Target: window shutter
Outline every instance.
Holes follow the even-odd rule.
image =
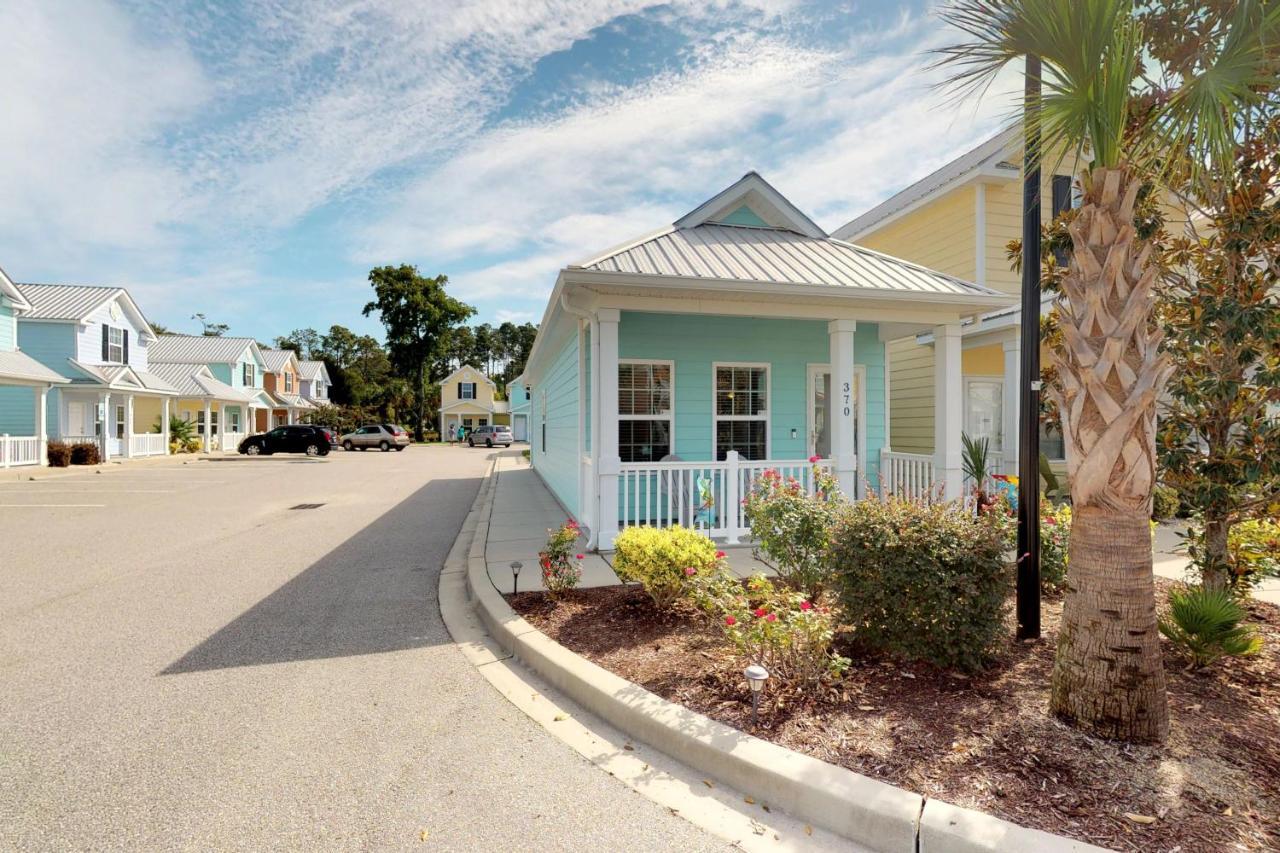
[[[101,360],[105,363],[109,361],[109,327],[104,323],[101,328],[102,333],[101,354]]]
[[[458,381],[457,396],[459,400],[463,399],[463,389],[464,383]]]
[[[123,363],[127,364],[130,362],[129,355],[129,329],[123,329],[123,346],[122,350],[123,354]]]
[[[1055,218],[1063,212],[1071,208],[1072,180],[1071,176],[1055,175],[1052,179],[1052,217]]]

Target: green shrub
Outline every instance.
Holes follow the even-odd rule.
[[[1159,521],[1169,520],[1177,516],[1180,508],[1180,502],[1177,491],[1173,487],[1157,484],[1153,490],[1153,499],[1152,518]]]
[[[90,442],[78,442],[70,446],[70,464],[75,465],[95,465],[101,462],[100,450],[97,444]]]
[[[1068,559],[1068,547],[1072,515],[1071,506],[1064,504],[1056,505],[1049,502],[1042,495],[1041,502],[1041,527],[1040,574],[1042,591],[1058,594],[1065,588]]]
[[[664,529],[649,527],[627,527],[615,540],[615,572],[623,581],[639,582],[658,608],[666,608],[691,590],[692,578],[698,574],[718,570],[724,555],[710,539],[698,532],[677,525]]]
[[[1269,577],[1280,577],[1280,521],[1268,519],[1251,519],[1232,525],[1228,535],[1228,558],[1233,574],[1244,582],[1242,586],[1256,584]]]
[[[574,547],[581,531],[575,521],[570,520],[559,528],[548,531],[548,541],[539,555],[539,563],[544,584],[548,594],[552,599],[556,599],[577,586],[581,579],[581,562],[583,554],[574,554]]]
[[[787,584],[810,597],[816,596],[827,586],[830,575],[830,565],[827,555],[831,530],[843,501],[834,475],[814,464],[812,471],[816,495],[810,496],[797,478],[785,478],[775,469],[767,469],[756,482],[744,502],[745,513],[758,549],[774,562],[779,576]]]
[[[47,460],[50,467],[68,467],[71,463],[71,448],[67,443],[59,441],[49,441],[47,448]]]
[[[998,513],[972,515],[951,504],[912,501],[892,496],[885,499],[872,497],[852,504],[842,512],[833,535],[831,550],[845,618],[853,629],[855,638],[866,646],[947,667],[975,670],[986,661],[993,644],[1003,630],[1003,613],[1013,574],[1004,561],[1008,520]]]
[[[1199,586],[1170,591],[1170,617],[1159,620],[1159,631],[1198,667],[1206,666],[1224,656],[1246,656],[1256,654],[1262,648],[1263,640],[1251,626],[1241,625],[1245,613],[1235,595],[1229,589]]]
[[[848,659],[832,653],[831,648],[836,629],[836,618],[831,608],[814,602],[801,592],[771,582],[761,574],[749,579],[744,587],[737,583],[713,599],[716,605],[715,615],[726,635],[745,662],[763,665],[779,683],[789,686],[812,686],[829,677],[839,677],[849,665]]]

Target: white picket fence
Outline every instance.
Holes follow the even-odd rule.
[[[159,433],[132,434],[130,441],[130,456],[135,457],[142,457],[164,455],[166,450],[163,434]]]
[[[930,493],[934,488],[933,463],[933,455],[907,453],[884,450],[881,455],[881,477],[887,493],[913,498],[920,498]]]
[[[39,465],[41,461],[40,456],[41,447],[39,438],[35,436],[12,436],[5,434],[0,436],[0,468]]]
[[[706,531],[709,536],[723,538],[732,544],[750,533],[741,501],[767,469],[777,470],[784,479],[795,478],[811,495],[814,490],[813,466],[830,469],[833,462],[825,459],[813,464],[805,460],[742,460],[737,452],[730,451],[724,461],[675,461],[648,463],[623,463],[619,475],[619,526],[637,525],[667,527],[677,524]]]
[[[233,453],[237,452],[240,444],[246,436],[246,433],[240,432],[226,432],[221,435],[220,447],[223,453]]]

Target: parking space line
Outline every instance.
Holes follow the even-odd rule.
[[[174,493],[174,489],[43,489],[38,492],[42,495],[53,494],[151,494]],[[0,489],[0,495],[12,495],[23,494],[21,489]]]
[[[103,508],[107,505],[101,504],[4,504],[0,503],[0,508]]]

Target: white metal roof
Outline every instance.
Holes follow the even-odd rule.
[[[2,268],[0,268],[0,295],[9,299],[20,314],[29,311],[31,307],[25,296],[20,292],[15,284],[12,280]]]
[[[243,403],[256,402],[256,396],[251,389],[245,390],[237,389],[218,380],[206,366],[181,363],[154,364],[151,371],[175,388],[180,395],[192,397],[208,397],[222,401]]]
[[[165,334],[157,337],[148,349],[148,361],[154,363],[181,363],[188,364],[233,363],[239,360],[245,350],[255,345],[254,339],[245,337],[232,337]]]
[[[73,370],[71,378],[73,384],[86,384],[103,387],[109,389],[135,392],[140,391],[148,391],[168,396],[176,393],[176,389],[162,378],[150,372],[138,370],[127,365],[97,365],[89,364],[73,359],[67,359]]]
[[[122,298],[126,310],[133,314],[135,322],[143,329],[143,334],[149,338],[154,338],[147,320],[127,291],[121,287],[82,285],[18,283],[16,287],[31,306],[24,314],[25,319],[84,322],[95,311],[113,299]]]
[[[994,165],[1017,140],[1020,130],[1020,125],[1005,130],[917,181],[834,231],[834,235],[847,239],[857,239],[869,230],[938,192],[986,167]],[[1017,177],[1017,170],[1011,170],[1010,177]]]
[[[324,362],[320,360],[299,360],[299,367],[298,371],[301,378],[311,381],[318,380],[327,376],[327,369]]]
[[[674,227],[590,262],[586,270],[660,276],[740,280],[788,285],[823,285],[872,290],[963,295],[998,295],[996,291],[834,238],[813,238],[784,229],[704,224],[689,228]]]
[[[269,349],[264,348],[261,351],[267,370],[271,372],[279,372],[283,370],[291,358],[296,360],[296,353],[291,350]]]
[[[67,378],[44,365],[25,353],[14,350],[0,350],[0,378],[12,380],[62,384],[68,382]]]

